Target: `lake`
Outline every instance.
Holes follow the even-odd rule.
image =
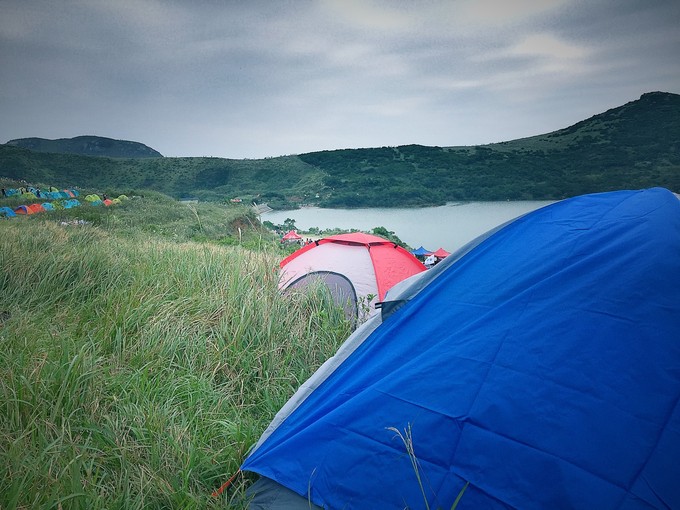
[[[393,232],[404,242],[415,249],[422,245],[429,250],[436,250],[440,247],[452,252],[492,228],[526,213],[552,203],[554,201],[509,201],[507,202],[485,202],[453,203],[442,206],[422,208],[379,208],[345,209],[304,208],[296,210],[267,212],[261,215],[261,221],[269,221],[277,225],[282,224],[288,218],[293,219],[298,230],[307,230],[313,227],[321,229],[356,229],[370,232],[374,227],[383,227]]]

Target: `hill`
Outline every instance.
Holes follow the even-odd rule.
[[[8,145],[0,146],[0,175],[33,181],[101,188],[108,186],[154,189],[175,197],[191,196],[206,200],[225,200],[238,197],[246,201],[268,202],[273,208],[289,208],[304,204],[326,207],[395,207],[437,205],[452,201],[481,200],[553,200],[586,193],[628,188],[633,189],[661,186],[680,191],[680,95],[662,92],[650,92],[631,102],[552,133],[494,144],[460,147],[432,147],[416,145],[326,151],[256,160],[235,160],[219,158],[168,158],[134,159],[87,158],[69,154],[43,154]]]
[[[280,293],[275,270],[282,256],[280,246],[248,223],[234,225],[239,207],[199,203],[193,209],[154,193],[111,207],[86,206],[0,221],[0,251],[3,269],[0,281],[0,368],[0,508],[137,509],[189,508],[196,509],[243,509],[241,482],[217,499],[210,494],[236,471],[246,453],[299,384],[329,357],[351,331],[342,311],[320,293],[290,299]],[[88,223],[61,225],[60,220],[71,220],[70,212]]]
[[[72,138],[66,138],[53,140],[41,138],[26,138],[10,140],[7,144],[31,150],[37,152],[77,154],[87,156],[95,156],[119,158],[139,158],[162,157],[159,152],[139,142],[120,140],[96,136],[79,136]]]

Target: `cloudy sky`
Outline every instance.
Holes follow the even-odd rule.
[[[89,134],[141,142],[168,156],[214,156],[232,158],[259,158],[331,149],[419,144],[445,146],[498,142],[554,131],[637,98],[648,91],[680,92],[680,0],[671,0],[199,0],[0,0],[0,143],[23,137],[63,138]]]

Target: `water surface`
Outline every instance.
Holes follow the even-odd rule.
[[[337,209],[307,208],[288,211],[275,211],[263,214],[260,220],[282,225],[287,218],[293,219],[297,228],[304,231],[314,227],[324,230],[328,228],[355,229],[369,231],[376,227],[383,227],[394,232],[403,241],[415,249],[421,245],[432,251],[442,247],[448,251],[454,251],[497,225],[554,202],[550,201],[514,201],[512,202],[474,202],[458,204],[453,203],[442,206],[412,209],[391,208]]]

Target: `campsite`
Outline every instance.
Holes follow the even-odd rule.
[[[680,1],[426,1],[353,0],[269,1],[0,1],[0,510],[680,510]]]
[[[460,496],[457,508],[478,508],[494,500],[518,508],[544,508],[557,501],[571,501],[574,507],[618,508],[610,503],[627,497],[632,509],[680,502],[672,477],[679,446],[677,414],[670,412],[680,390],[676,369],[679,330],[677,302],[672,297],[680,281],[680,202],[672,192],[657,190],[597,194],[551,204],[455,253],[441,252],[439,264],[400,275],[377,300],[383,304],[369,317],[354,321],[323,285],[308,285],[303,292],[281,292],[283,261],[303,258],[336,243],[319,239],[304,247],[288,246],[259,225],[250,208],[201,203],[184,205],[155,192],[128,190],[107,194],[137,197],[106,208],[84,199],[96,190],[81,191],[82,205],[0,220],[3,275],[0,327],[1,352],[0,411],[1,460],[0,505],[4,508],[244,508],[269,479],[275,494],[296,495],[298,505],[337,508],[336,496],[358,508],[376,508],[375,494],[393,494],[411,508],[448,508]],[[486,363],[479,338],[503,338],[512,330],[514,343],[531,340],[529,351],[502,350],[509,371],[496,373],[502,386],[513,371],[523,371],[509,400],[489,379],[482,401],[461,397],[481,383],[470,363]],[[317,402],[329,402],[314,412],[320,429],[370,432],[383,450],[355,450],[342,439],[308,430],[303,414]],[[414,380],[439,369],[434,395],[458,394],[462,399],[420,402]],[[454,331],[452,362],[439,365],[423,357]],[[321,439],[326,463],[305,462],[306,432]],[[450,440],[465,445],[448,476],[438,469]],[[517,258],[527,244],[522,236],[541,237],[550,264],[535,263],[544,251],[532,250],[530,259]],[[379,249],[423,259],[433,252],[421,246],[406,250],[384,239]],[[525,483],[537,476],[536,468],[554,479],[563,471],[566,485],[540,483],[550,492]],[[588,424],[582,417],[616,413],[620,427]],[[394,394],[394,402],[412,402],[406,408],[385,407],[374,400],[376,394]],[[527,470],[512,464],[514,490],[508,491],[502,468],[512,458]],[[457,282],[450,299],[436,305],[436,294],[448,281]],[[551,336],[559,334],[564,348],[553,353],[539,342]],[[376,242],[372,235],[337,236],[339,243]],[[552,385],[529,384],[555,363]],[[271,454],[292,447],[297,467],[276,465],[291,456]],[[330,411],[339,405],[354,424],[343,423]],[[632,317],[642,291],[655,295]],[[365,370],[356,362],[374,358],[382,368]],[[373,487],[340,478],[340,473],[354,473]],[[493,429],[516,442],[489,442]],[[534,310],[514,324],[512,308]],[[627,267],[627,283],[622,286],[606,274],[622,274]],[[555,255],[578,251],[585,255],[570,262]],[[512,446],[531,442],[519,433],[532,435],[536,442],[526,451]],[[635,455],[649,451],[650,462],[642,469]],[[592,410],[575,395],[593,394]],[[499,464],[480,450],[504,453]],[[641,249],[657,256],[639,265]],[[634,482],[640,468],[649,490]],[[617,373],[627,373],[633,388],[619,381]],[[348,494],[334,488],[336,484],[354,487]],[[532,406],[553,410],[534,416]],[[384,475],[389,491],[374,483]],[[578,438],[597,433],[582,447]],[[478,403],[464,412],[465,401]],[[547,313],[553,321],[536,321]],[[435,428],[423,435],[426,422]],[[644,396],[655,393],[654,405]]]

